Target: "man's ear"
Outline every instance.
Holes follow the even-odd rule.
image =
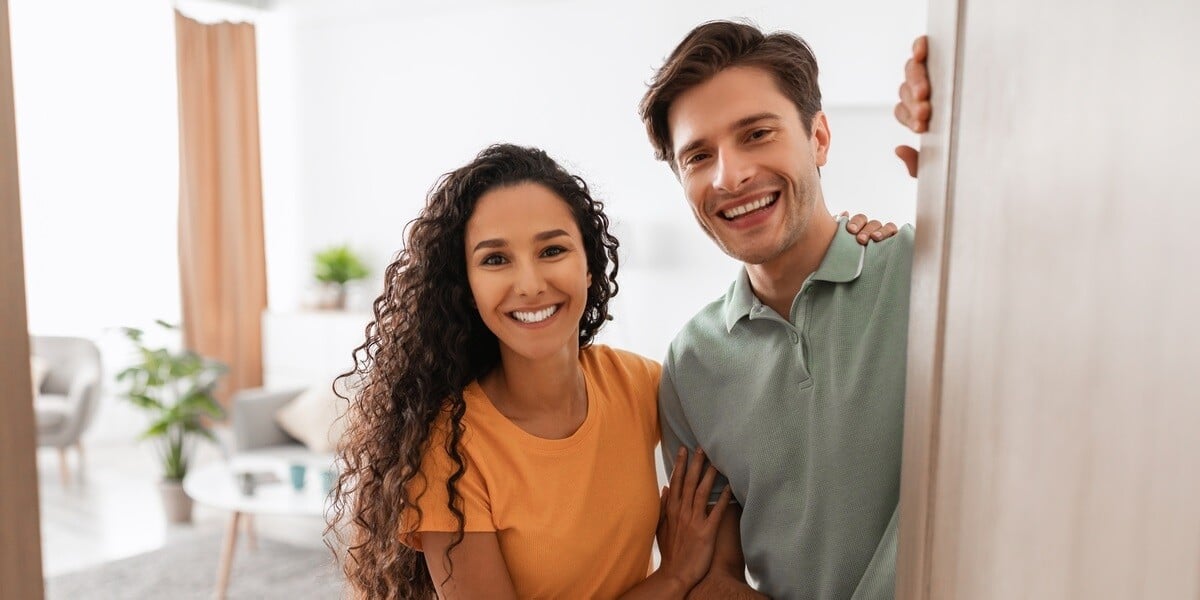
[[[826,165],[831,136],[828,122],[824,111],[818,111],[813,117],[810,128],[812,133],[810,137],[810,143],[816,166],[819,167]]]

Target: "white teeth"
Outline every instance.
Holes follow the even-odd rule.
[[[534,312],[515,311],[511,313],[513,317],[522,322],[529,324],[544,321],[557,312],[558,306],[556,305]]]
[[[776,197],[775,194],[769,194],[760,199],[722,212],[722,215],[727,219],[732,219],[767,206],[773,203]]]

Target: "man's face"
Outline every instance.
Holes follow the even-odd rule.
[[[825,164],[830,135],[824,113],[818,113],[811,124],[813,135],[807,134],[796,105],[780,92],[770,72],[754,67],[731,67],[679,96],[668,109],[668,122],[678,175],[697,221],[727,254],[747,264],[764,264],[782,255],[803,237],[815,209],[825,212],[817,168]]]

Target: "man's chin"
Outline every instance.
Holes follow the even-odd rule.
[[[745,248],[731,248],[730,246],[722,244],[720,249],[728,256],[748,265],[760,265],[766,263],[779,256],[780,251],[771,251],[763,249]]]

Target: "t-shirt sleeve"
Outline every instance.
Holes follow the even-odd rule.
[[[410,492],[415,496],[415,506],[409,506],[402,510],[400,540],[416,550],[422,550],[420,533],[428,531],[443,532],[453,532],[458,530],[458,521],[448,503],[447,483],[458,467],[447,452],[444,445],[445,436],[444,429],[438,427],[422,461],[421,470],[409,485]],[[463,532],[496,532],[486,483],[467,446],[460,450],[464,463],[465,470],[455,485],[460,500],[456,503],[463,516]]]
[[[681,445],[688,447],[690,460],[698,442],[688,422],[673,378],[675,374],[672,358],[668,355],[662,366],[662,372],[658,397],[659,416],[661,431],[661,449],[664,466],[669,479],[673,471],[677,452]],[[717,502],[720,494],[728,484],[727,479],[723,474],[719,474],[715,481],[709,501],[710,505]]]

